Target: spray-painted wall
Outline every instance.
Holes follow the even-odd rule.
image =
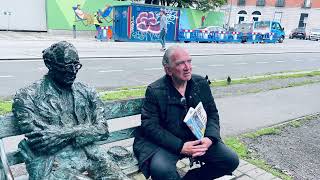
[[[225,17],[223,12],[215,12],[209,11],[211,12],[205,12],[184,8],[180,10],[180,21],[179,28],[182,29],[193,29],[202,27],[207,26],[223,26]]]
[[[159,41],[160,33],[160,10],[164,10],[166,12],[167,20],[167,30],[166,41],[176,41],[176,33],[178,29],[179,9],[175,8],[159,6],[154,5],[138,4],[134,4],[128,5],[118,6],[114,6],[114,40],[121,41]]]
[[[0,0],[0,30],[18,30],[41,31],[47,31],[46,14],[46,0]]]
[[[77,26],[77,30],[95,30],[95,25],[84,25],[87,23],[76,19],[74,11],[72,8],[80,3],[82,11],[89,14],[93,16],[95,12],[99,9],[103,10],[106,4],[111,6],[118,5],[127,5],[131,4],[131,1],[123,1],[103,0],[105,1],[97,0],[51,0],[47,2],[48,25],[48,29],[57,30],[72,30],[73,23]],[[201,24],[205,25],[217,25],[222,26],[224,23],[224,13],[218,12],[204,12],[196,10],[186,9],[181,9],[180,11],[181,13],[179,23],[180,21],[179,27],[185,29],[192,29],[201,27]],[[109,26],[113,24],[112,22],[108,22],[104,20],[102,26]],[[110,17],[112,17],[114,13],[110,13]],[[206,18],[201,18],[204,16]]]
[[[76,17],[75,12],[72,7],[76,7],[78,3],[81,7],[81,10],[85,13],[89,15],[93,18],[95,13],[100,9],[102,12],[104,8],[105,10],[106,5],[121,5],[130,4],[131,2],[122,1],[104,0],[49,0],[47,3],[48,25],[48,29],[55,30],[72,30],[74,24],[75,26],[76,24],[77,30],[95,30],[95,27],[93,23],[85,21],[83,21]],[[102,19],[102,26],[110,26],[114,23],[108,21],[112,20],[109,18],[112,17],[112,12],[107,19]]]
[[[106,5],[114,6],[115,5],[131,5],[131,1],[100,0],[29,0],[25,1],[21,0],[0,0],[0,30],[25,30],[36,31],[59,30],[72,30],[74,24],[78,30],[95,30],[95,27],[93,23],[89,24],[76,18],[74,8],[77,4],[81,4],[81,10],[85,13],[93,17],[96,11],[105,9]],[[181,14],[179,27],[185,29],[193,29],[201,26],[202,16],[204,17],[203,25],[223,25],[223,13],[215,12],[208,12],[204,13],[200,11],[188,9],[180,9]],[[102,26],[112,26],[114,22],[110,22],[110,18],[102,19]],[[113,11],[109,16],[109,18],[113,16]]]

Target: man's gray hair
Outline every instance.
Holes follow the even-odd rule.
[[[164,67],[167,66],[171,66],[172,59],[171,57],[175,50],[182,47],[178,46],[170,46],[166,51],[164,55],[163,54],[162,64]]]

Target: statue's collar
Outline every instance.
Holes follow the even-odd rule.
[[[65,88],[61,88],[49,75],[45,75],[44,77],[45,81],[47,81],[50,85],[50,87],[53,87],[51,88],[61,94],[65,92],[72,92],[73,86],[73,84],[70,89]]]

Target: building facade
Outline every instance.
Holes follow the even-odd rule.
[[[300,27],[304,27],[308,30],[312,28],[320,28],[320,0],[228,0],[228,4],[220,8],[221,11],[225,12],[225,22],[226,26],[232,27],[236,24],[246,22],[251,22],[261,20],[272,20],[280,22],[285,29],[287,35],[295,28]]]

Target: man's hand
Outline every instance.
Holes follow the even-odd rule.
[[[207,147],[208,148],[212,145],[212,141],[207,137],[205,137],[201,139],[201,144]]]
[[[201,140],[197,140],[195,141],[191,141],[185,142],[181,151],[181,155],[182,154],[188,155],[194,157],[204,155],[207,149],[207,147],[206,146],[201,144]]]
[[[183,147],[181,151],[181,154],[189,155],[193,157],[196,157],[204,155],[208,149],[212,144],[212,142],[209,138],[205,137],[203,139],[194,141],[191,141],[184,143]]]

